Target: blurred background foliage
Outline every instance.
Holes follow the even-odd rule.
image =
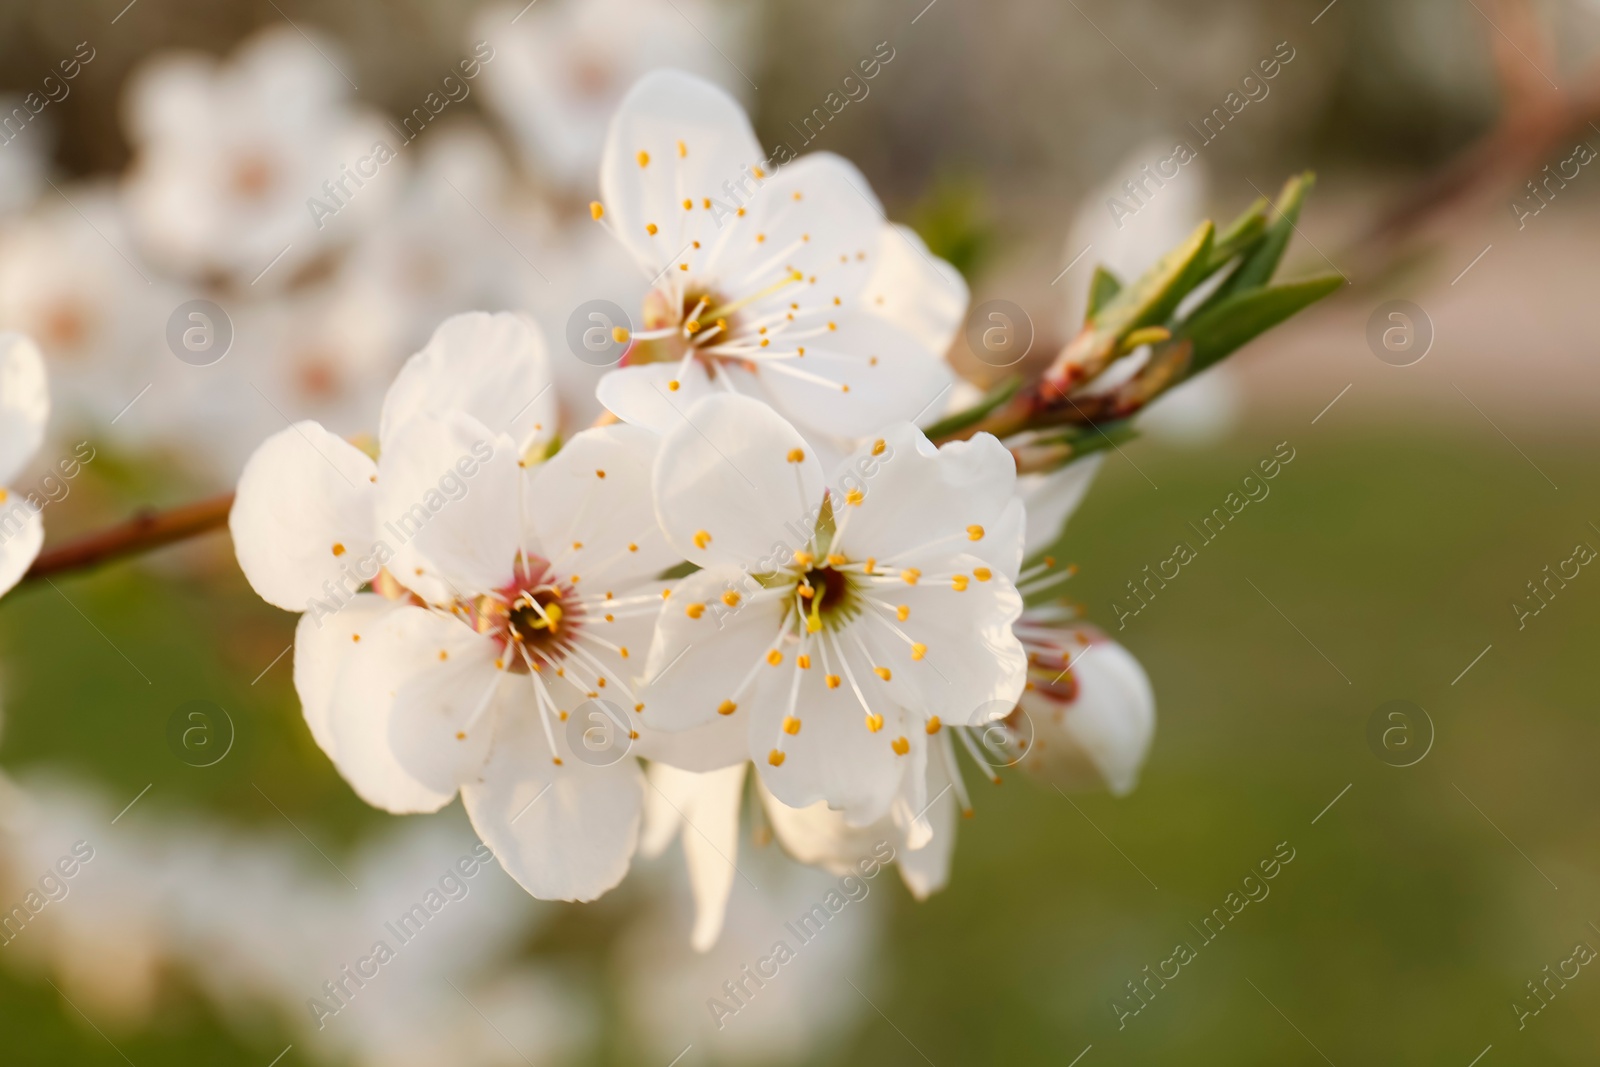
[[[1579,939],[1600,945],[1600,804],[1592,765],[1600,748],[1591,650],[1600,639],[1600,593],[1582,580],[1524,631],[1506,605],[1589,529],[1600,478],[1592,416],[1545,420],[1540,397],[1512,404],[1511,446],[1443,387],[1450,374],[1493,364],[1508,393],[1566,392],[1560,382],[1507,382],[1506,355],[1461,323],[1429,368],[1450,360],[1427,402],[1374,381],[1361,332],[1372,301],[1319,314],[1293,336],[1257,343],[1246,361],[1264,366],[1247,415],[1221,446],[1197,453],[1142,439],[1111,458],[1059,550],[1083,569],[1067,591],[1146,664],[1158,696],[1159,732],[1139,789],[1128,798],[1063,797],[1019,774],[977,792],[977,818],[962,825],[951,888],[921,906],[887,878],[877,888],[893,901],[868,1010],[815,1063],[1042,1063],[1127,1063],[1313,1063],[1402,1063],[1466,1063],[1492,1042],[1486,1065],[1592,1062],[1600,1037],[1600,978],[1581,977],[1522,1032],[1508,1004]],[[887,204],[984,292],[1004,292],[1046,318],[1064,299],[1049,283],[1079,199],[1135,147],[1200,117],[1282,40],[1297,56],[1244,127],[1206,150],[1223,216],[1303,166],[1323,175],[1305,227],[1337,260],[1364,208],[1445,162],[1501,117],[1491,30],[1479,5],[1448,0],[1341,0],[1312,24],[1325,0],[1141,0],[1137,3],[779,0],[766,5],[758,55],[732,57],[760,87],[750,97],[764,141],[810,110],[877,41],[891,41],[897,58],[816,145],[856,160]],[[0,608],[7,771],[66,766],[125,798],[154,783],[141,817],[200,811],[247,832],[285,830],[260,790],[337,858],[392,819],[361,805],[314,746],[300,718],[287,657],[254,681],[292,639],[293,620],[251,596],[220,537],[136,564],[17,591]],[[56,167],[71,177],[116,173],[127,161],[117,98],[130,68],[159,49],[188,46],[217,54],[287,15],[340,41],[363,102],[404,113],[462,53],[472,6],[419,0],[300,3],[141,0],[111,25],[124,0],[0,3],[0,90],[28,91],[53,59],[87,37],[100,54],[50,117]],[[141,1028],[112,1030],[119,1052],[36,975],[0,970],[0,1059],[31,1064],[262,1063],[296,1038],[275,1022],[226,1023],[177,974],[166,976],[159,1008]],[[603,1011],[592,1063],[649,1063],[618,1013],[611,936],[643,891],[635,887],[590,908],[564,907],[522,947],[569,960]],[[1111,602],[1281,440],[1298,449],[1295,464],[1124,631],[1116,632]],[[1110,1005],[1283,840],[1297,859],[1123,1031]],[[136,503],[182,499],[187,489],[107,458],[51,517],[51,532],[88,529]],[[226,706],[239,729],[235,752],[217,768],[188,768],[166,750],[165,724],[176,705],[199,697]],[[1409,769],[1387,767],[1366,746],[1368,716],[1395,697],[1421,703],[1438,731],[1429,758]],[[1600,19],[1586,3],[1540,4],[1563,84],[1594,51]],[[1551,269],[1593,279],[1594,211],[1577,205],[1567,227],[1581,247]],[[1526,310],[1547,281],[1512,271],[1496,274],[1502,307]],[[1523,333],[1591,373],[1595,341],[1539,332]],[[1360,384],[1314,426],[1311,420],[1347,379]],[[1560,491],[1530,470],[1530,452]]]

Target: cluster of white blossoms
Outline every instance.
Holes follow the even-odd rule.
[[[476,831],[520,885],[541,899],[593,900],[624,878],[654,809],[653,851],[685,820],[708,847],[685,847],[702,913],[695,945],[714,942],[731,881],[750,766],[772,829],[796,858],[830,868],[848,863],[864,841],[892,834],[905,880],[921,896],[946,881],[957,810],[972,811],[955,751],[965,747],[984,776],[1038,748],[1119,791],[1130,788],[1153,731],[1153,698],[1137,662],[1067,613],[1024,613],[1024,597],[1069,572],[1049,559],[1023,569],[1056,536],[1095,471],[1091,460],[1024,482],[1008,447],[986,433],[936,446],[915,423],[942,408],[955,377],[943,358],[967,304],[964,284],[905,230],[890,225],[858,170],[824,153],[769,171],[742,108],[722,90],[687,74],[657,71],[634,85],[610,121],[593,215],[640,265],[649,283],[623,365],[598,381],[605,413],[594,426],[564,425],[540,328],[527,315],[474,313],[449,317],[401,371],[383,401],[373,455],[311,421],[294,424],[263,443],[244,469],[230,522],[240,566],[264,600],[299,613],[293,673],[312,735],[363,799],[393,813],[436,811],[459,794]]]

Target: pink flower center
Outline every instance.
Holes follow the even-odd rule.
[[[519,673],[559,668],[583,622],[585,612],[574,591],[557,579],[548,561],[536,556],[519,557],[512,581],[476,601],[476,629],[492,636],[506,662],[506,669]]]

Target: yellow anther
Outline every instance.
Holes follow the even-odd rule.
[[[839,567],[845,565],[846,559],[844,556],[836,553],[829,553],[826,558],[828,565],[832,567]]]
[[[973,569],[973,576],[977,578],[980,582],[988,582],[992,577],[992,573],[990,569],[985,567],[978,567]]]
[[[693,541],[696,547],[703,550],[708,546],[712,539],[710,534],[703,529],[696,532],[693,537]]]
[[[876,573],[875,568],[876,562],[875,557],[869,557],[865,560],[864,567],[864,572],[869,575],[872,575]]]
[[[798,595],[807,600],[813,599],[815,592],[809,585],[803,585],[797,588]]]
[[[758,180],[766,177],[765,171],[761,167],[757,166],[753,168],[753,174]]]
[[[963,591],[968,587],[969,581],[968,576],[961,574],[957,574],[952,577],[952,588],[956,591]]]
[[[873,668],[874,673],[882,680],[886,682],[890,681],[892,676],[890,669],[882,666],[877,666]]]
[[[924,643],[914,642],[911,646],[911,657],[913,661],[920,661],[924,659],[927,649]]]
[[[875,733],[882,729],[884,722],[883,717],[879,714],[873,713],[867,715],[865,719],[865,723],[870,732]]]
[[[785,716],[782,722],[782,728],[785,733],[791,735],[796,735],[800,732],[801,726],[801,721],[797,718],[790,716]]]
[[[797,666],[801,669],[809,669],[811,665],[810,657],[806,654],[799,654],[796,660]]]
[[[721,596],[723,603],[730,607],[737,607],[741,600],[740,594],[732,590],[727,590]]]
[[[669,392],[675,392],[679,390],[681,383],[675,379],[673,380],[669,380],[668,385]]]
[[[598,478],[603,479],[606,477],[606,472],[602,469],[596,469],[595,473]]]
[[[701,328],[701,323],[696,319],[691,319],[685,322],[684,327],[685,331],[692,335],[698,333]]]
[[[901,578],[908,584],[915,585],[922,574],[918,568],[907,568],[901,572]]]
[[[598,201],[592,201],[589,206],[590,213],[592,219],[598,221],[603,217],[604,211],[603,205]]]
[[[682,140],[678,140],[676,145],[679,158],[684,158],[687,154],[687,149],[685,144]]]
[[[769,752],[768,759],[769,764],[775,767],[781,766],[785,758],[785,754],[777,749],[774,749]]]
[[[908,740],[903,736],[895,739],[891,744],[893,751],[898,755],[905,756],[909,751],[910,746]]]
[[[628,329],[624,327],[618,326],[612,328],[611,335],[614,342],[619,344],[626,343],[630,340],[631,335]]]
[[[346,551],[345,547],[342,543],[336,542],[332,546],[331,552],[335,557],[342,556]]]
[[[801,550],[794,553],[794,560],[797,565],[804,566],[809,566],[815,561],[815,557],[812,553]]]
[[[693,204],[692,200],[686,197],[682,202],[683,208],[686,210],[692,210]]]
[[[629,649],[625,646],[619,646],[619,655],[624,659],[629,658],[630,654]]]
[[[730,700],[724,700],[719,705],[717,710],[719,714],[725,716],[733,714],[737,709],[737,704]]]
[[[650,156],[648,152],[642,150],[637,153],[637,159],[638,165],[642,168],[647,166],[650,161]]]
[[[936,715],[930,717],[925,726],[926,732],[930,735],[938,733],[942,725],[939,717]]]
[[[693,619],[698,619],[703,616],[705,609],[705,604],[697,602],[688,605],[686,609],[687,616]]]
[[[781,652],[776,649],[771,649],[766,657],[766,662],[772,666],[777,666],[782,663],[783,656]]]
[[[841,683],[841,679],[838,675],[830,674],[825,675],[825,683],[829,689],[837,689]]]
[[[798,463],[803,462],[805,455],[804,450],[799,448],[795,448],[788,451],[786,458],[789,463]]]
[[[846,495],[846,502],[850,505],[859,506],[864,499],[864,493],[858,488],[851,488]]]
[[[978,541],[983,538],[985,533],[984,528],[980,525],[969,525],[966,529],[970,541]]]
[[[886,441],[882,439],[877,439],[874,443],[871,452],[873,456],[880,456],[886,449]]]
[[[909,605],[899,605],[896,610],[897,620],[902,622],[906,621],[910,613]]]

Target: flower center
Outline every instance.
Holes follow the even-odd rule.
[[[808,631],[814,633],[824,629],[832,630],[854,618],[860,611],[859,599],[849,575],[830,566],[808,568],[801,577],[797,590]]]
[[[505,669],[518,673],[560,666],[585,615],[574,592],[557,581],[547,561],[536,557],[529,557],[518,564],[515,577],[510,583],[479,599],[476,604],[477,630],[492,635],[505,659]]]

